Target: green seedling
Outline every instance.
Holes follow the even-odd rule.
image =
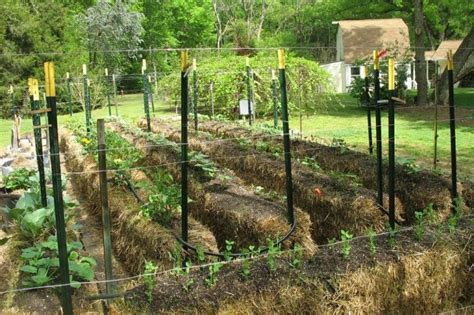
[[[250,260],[252,253],[251,255],[251,250],[247,249],[243,249],[241,252],[242,252],[242,268],[241,275],[245,278],[243,279],[247,279],[250,277],[251,273],[251,260]]]
[[[290,253],[291,253],[291,260],[290,264],[293,268],[297,269],[301,267],[303,261],[304,253],[303,247],[296,243],[293,249]]]
[[[235,242],[233,241],[226,240],[225,243],[226,243],[225,247],[224,256],[225,261],[227,261],[227,262],[232,260],[232,249]]]
[[[154,290],[156,286],[156,282],[155,277],[157,270],[157,266],[151,261],[147,261],[145,264],[145,268],[144,273],[143,280],[145,287],[145,293],[147,297],[149,303],[151,303],[153,299],[153,290]]]
[[[375,254],[377,249],[376,247],[375,238],[376,235],[375,231],[371,228],[369,228],[368,233],[368,243],[369,249],[372,254]]]
[[[424,217],[424,213],[421,211],[416,211],[415,214],[416,223],[415,228],[415,235],[418,240],[421,240],[424,235],[425,229],[424,221],[425,221]]]
[[[210,287],[212,287],[216,284],[217,280],[217,274],[222,267],[224,265],[221,263],[216,263],[209,266],[209,272],[208,276],[205,280],[206,284]]]
[[[267,265],[270,271],[272,272],[276,270],[277,266],[276,262],[276,258],[279,254],[280,252],[280,248],[279,246],[275,246],[275,242],[273,240],[269,239],[267,239],[268,245],[267,261]]]
[[[352,241],[353,235],[348,232],[349,231],[341,230],[341,234],[342,246],[341,250],[344,258],[347,259],[349,256],[351,251],[351,247],[350,243],[351,239]]]

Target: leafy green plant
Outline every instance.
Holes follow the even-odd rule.
[[[18,168],[3,178],[4,184],[6,189],[11,190],[15,190],[24,189],[24,190],[32,188],[38,184],[38,179],[36,175],[36,170],[32,169],[22,168]]]
[[[314,170],[320,170],[321,167],[320,166],[314,158],[309,157],[305,157],[297,160],[301,163],[301,164],[306,166]]]
[[[368,233],[368,245],[369,249],[372,254],[375,254],[377,249],[376,247],[375,238],[376,234],[374,230],[371,228],[369,228]]]
[[[209,272],[208,276],[205,280],[206,284],[210,287],[212,287],[216,284],[217,280],[217,273],[219,272],[223,265],[222,263],[215,263],[209,266]]]
[[[421,211],[416,211],[415,214],[416,225],[415,226],[415,235],[418,240],[421,240],[424,235],[425,229],[425,220],[424,213]]]
[[[200,152],[195,151],[191,151],[189,154],[189,162],[194,166],[199,168],[204,171],[204,172],[208,177],[213,178],[214,178],[218,170],[214,163],[208,159],[208,157],[204,154]]]
[[[388,235],[387,242],[390,248],[394,248],[396,244],[396,236],[398,232],[396,227],[394,228],[389,227],[388,230]]]
[[[23,284],[27,286],[41,286],[57,282],[59,278],[59,258],[57,240],[56,236],[50,235],[47,240],[36,244],[30,247],[22,249],[21,259],[24,261],[24,265],[19,269],[25,274]],[[94,270],[96,263],[93,258],[79,255],[78,251],[82,250],[82,244],[79,242],[72,242],[67,244],[71,282],[71,286],[75,288],[81,287],[79,281],[92,281],[94,277]]]
[[[304,251],[302,246],[296,243],[292,251],[290,251],[291,255],[291,261],[290,263],[291,267],[296,268],[300,268],[302,264],[303,261]]]
[[[226,244],[225,246],[224,257],[225,261],[231,261],[232,259],[232,249],[235,242],[233,241],[226,240],[225,243]]]
[[[267,264],[269,271],[273,272],[276,270],[277,266],[276,262],[276,258],[280,253],[280,246],[276,246],[275,242],[271,239],[267,239],[268,252],[267,253]]]
[[[347,152],[349,148],[348,145],[344,139],[337,138],[333,138],[331,144],[332,147],[339,148],[341,153]]]
[[[180,212],[180,202],[181,194],[179,186],[174,181],[173,177],[167,172],[157,169],[153,175],[153,184],[143,181],[136,184],[137,187],[148,192],[148,199],[146,203],[142,205],[141,210],[140,209],[142,215],[166,226],[169,226],[174,215]]]
[[[405,167],[405,168],[409,174],[416,174],[420,172],[421,170],[420,166],[415,163],[415,159],[414,158],[406,157],[396,157],[396,163],[399,164],[400,164]]]
[[[145,293],[147,297],[149,303],[151,303],[153,299],[153,290],[155,289],[156,285],[156,276],[155,276],[158,267],[151,261],[147,261],[145,264],[144,274],[143,276],[143,280],[145,287]]]
[[[352,241],[353,235],[348,232],[349,231],[341,230],[341,234],[342,246],[341,250],[344,258],[347,259],[349,256],[351,251],[351,247],[350,243],[351,239]]]
[[[200,245],[199,244],[196,248],[196,252],[198,261],[200,264],[204,263],[206,258],[203,247]]]
[[[168,252],[169,257],[172,262],[173,260],[174,266],[174,271],[173,271],[176,275],[180,275],[183,273],[182,270],[182,265],[181,244],[178,242],[176,242],[174,247],[171,252]]]
[[[247,249],[242,249],[241,251],[243,255],[242,256],[242,268],[241,275],[245,278],[243,279],[247,279],[250,277],[251,273],[251,262],[250,258],[252,257],[252,253],[251,250]]]
[[[54,201],[51,196],[47,196],[47,206],[43,207],[41,203],[41,197],[39,192],[35,191],[26,191],[20,198],[13,209],[6,208],[2,208],[3,211],[11,221],[15,222],[18,226],[22,236],[28,240],[35,240],[51,234],[54,232],[55,221],[54,208]],[[66,197],[64,199],[65,221],[69,221],[70,217],[68,213],[75,204],[68,201]]]

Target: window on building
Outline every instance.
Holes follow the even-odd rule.
[[[358,66],[355,66],[351,67],[351,79],[360,78],[361,73],[360,72],[360,67]]]

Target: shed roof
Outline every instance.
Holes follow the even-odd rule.
[[[460,46],[462,42],[462,40],[445,40],[444,42],[443,40],[434,53],[431,58],[431,60],[446,60],[447,58],[447,54],[449,50],[452,50],[453,55],[454,54]]]
[[[352,63],[356,60],[365,58],[371,55],[372,51],[376,49],[380,49],[399,47],[404,54],[410,48],[409,32],[408,27],[402,19],[396,18],[392,19],[378,19],[356,20],[343,20],[338,22],[342,38],[343,55],[345,63]]]

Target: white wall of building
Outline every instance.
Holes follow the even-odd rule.
[[[336,63],[324,64],[326,65],[321,65],[322,68],[327,71],[330,75],[332,85],[336,92],[337,93],[345,93],[346,91],[346,68],[344,62],[334,62]]]

